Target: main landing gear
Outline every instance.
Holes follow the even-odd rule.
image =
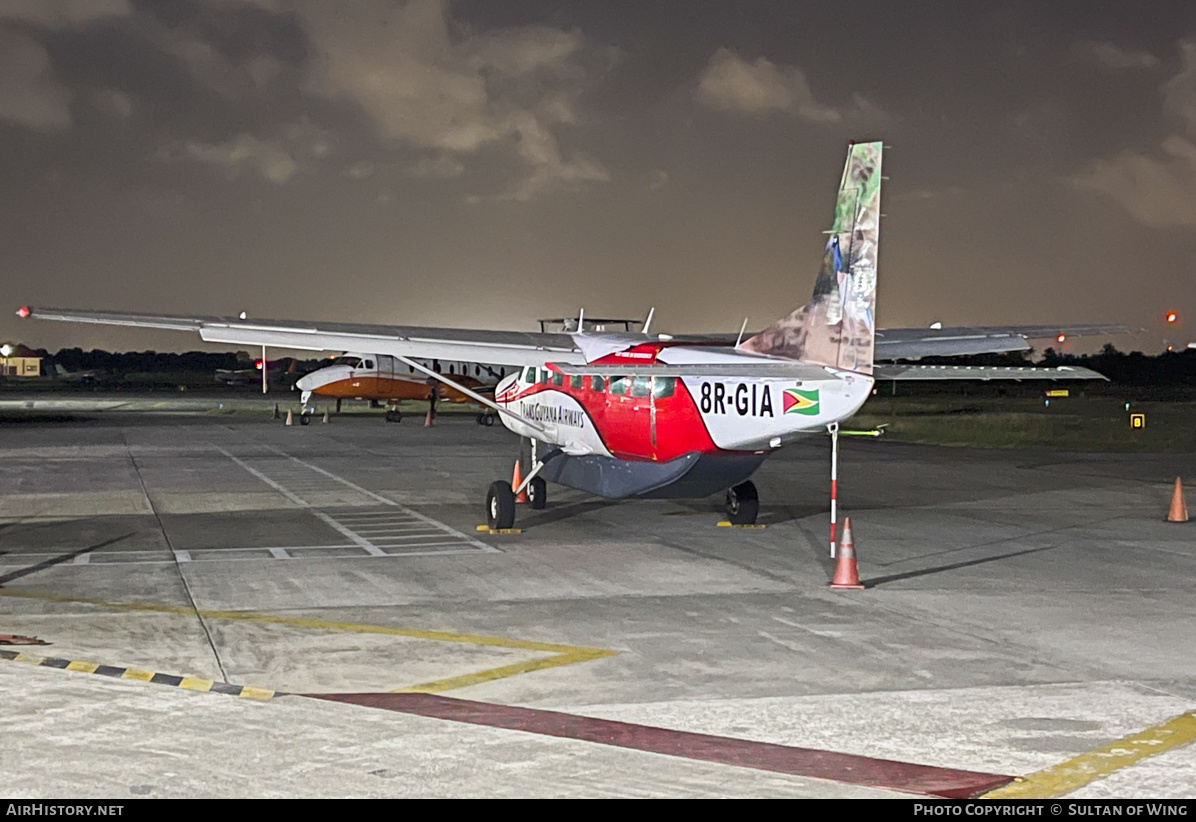
[[[481,426],[489,427],[493,425],[495,420],[495,416],[492,412],[486,411],[477,414],[476,419],[477,424]]]
[[[746,481],[727,490],[725,503],[727,516],[730,523],[734,525],[750,525],[755,524],[759,509],[758,492],[753,482]]]
[[[388,423],[399,423],[402,419],[401,411],[397,408],[387,409],[385,416],[385,421]]]
[[[488,490],[486,502],[488,528],[492,530],[507,530],[514,527],[516,508],[516,492],[512,489],[510,481],[500,480],[492,483]],[[539,477],[533,477],[525,486],[527,501],[533,510],[544,510],[547,502],[547,482]]]
[[[513,528],[515,517],[515,494],[508,481],[500,480],[492,483],[488,490],[486,503],[487,513],[487,525],[492,530],[507,530]]]
[[[537,457],[537,444],[535,440],[525,441],[525,452],[530,450],[530,459],[531,469],[527,477],[521,477],[520,470],[523,458],[516,460],[514,472],[511,481],[501,480],[493,482],[489,487],[486,500],[487,527],[492,530],[507,530],[513,528],[517,501],[526,501],[533,510],[543,510],[547,503],[547,482],[538,475],[544,464]]]

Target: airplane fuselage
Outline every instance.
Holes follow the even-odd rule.
[[[575,368],[549,363],[543,368],[526,368],[498,383],[496,402],[517,416],[500,415],[507,428],[561,452],[552,458],[559,463],[585,461],[586,470],[545,470],[551,480],[605,496],[664,495],[664,486],[677,483],[676,496],[702,496],[746,478],[769,452],[804,434],[825,431],[828,424],[852,416],[869,396],[874,382],[871,376],[832,368],[815,368],[801,378],[733,376],[735,363],[754,358],[729,349],[641,347],[641,351],[606,358],[608,363]],[[699,461],[706,466],[711,478],[696,485],[679,482]],[[661,482],[664,463],[677,463],[679,473],[667,483]]]
[[[403,365],[390,355],[348,353],[339,357],[330,365],[307,374],[296,382],[296,387],[303,392],[302,404],[306,406],[311,395],[340,399],[362,399],[382,401],[395,404],[404,400],[427,400],[434,390],[438,399],[451,402],[467,402],[471,399],[449,386],[434,382],[430,386],[428,378]],[[443,363],[430,359],[425,364],[452,377],[455,381],[470,388],[492,385],[506,373],[488,366],[461,362]]]

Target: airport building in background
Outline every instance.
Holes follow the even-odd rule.
[[[6,343],[0,346],[0,376],[9,377],[37,377],[41,375],[41,366],[42,358],[38,353],[21,344],[14,345]]]

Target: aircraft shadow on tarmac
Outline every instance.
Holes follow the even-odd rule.
[[[598,512],[611,507],[625,503],[619,500],[591,499],[564,503],[530,513],[520,512],[520,516],[516,522],[516,526],[527,529],[564,521],[588,514]]]
[[[934,574],[1011,558],[1043,552],[1058,547],[1052,545],[1006,553],[993,556],[947,564],[925,569],[916,570],[860,580],[866,588],[872,588],[889,583],[907,579],[917,578]],[[833,567],[834,561],[828,559],[826,563],[830,569],[833,577]]]
[[[57,565],[72,561],[77,557],[119,542],[134,536],[134,531],[130,533],[108,539],[96,544],[89,546],[48,559],[31,566],[8,573],[0,576],[0,587],[14,580],[49,568]]]

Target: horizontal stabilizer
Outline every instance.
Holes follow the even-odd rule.
[[[888,364],[876,366],[875,377],[879,380],[1088,380],[1108,380],[1104,376],[1091,369],[1071,366],[1047,367],[1020,367]]]

